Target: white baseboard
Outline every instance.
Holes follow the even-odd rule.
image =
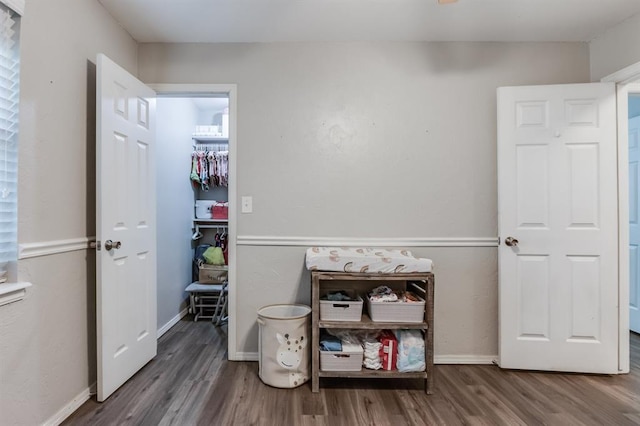
[[[43,423],[44,426],[58,426],[87,401],[90,399],[91,393],[91,388],[96,386],[94,384],[89,387],[85,389],[79,394],[75,397],[66,405],[50,418]]]
[[[157,339],[158,339],[168,331],[175,325],[184,317],[186,316],[188,312],[188,308],[186,308],[183,310],[177,315],[157,330]]]
[[[60,424],[94,394],[96,393],[96,384],[94,383],[88,388],[84,390],[69,403],[43,424],[46,426],[56,426]],[[159,338],[168,331],[184,317],[188,314],[188,308],[186,308],[160,328],[157,331],[157,338]],[[257,353],[256,355],[256,361],[257,359]]]
[[[492,364],[496,363],[498,359],[498,355],[434,355],[434,364],[472,364],[479,365]]]
[[[233,357],[233,360],[230,355],[230,360],[235,361],[258,361],[259,359],[259,353],[257,352],[236,352]]]

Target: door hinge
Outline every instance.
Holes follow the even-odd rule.
[[[100,241],[93,241],[89,243],[89,247],[98,251],[102,250],[101,249],[101,245]]]

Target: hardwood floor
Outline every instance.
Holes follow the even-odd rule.
[[[258,376],[258,362],[226,362],[226,328],[217,328],[206,322],[194,323],[184,319],[160,339],[158,356],[101,405],[93,399],[87,402],[65,421],[64,425],[391,425],[539,425],[623,425],[640,424],[640,335],[631,335],[631,374],[612,376],[549,373],[502,370],[495,366],[437,365],[434,395],[426,396],[422,380],[323,379],[319,393],[313,395],[310,383],[294,389],[278,389],[263,385]]]

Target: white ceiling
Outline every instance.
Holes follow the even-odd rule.
[[[229,106],[229,99],[225,97],[189,97],[199,110],[203,110],[222,111]]]
[[[125,29],[139,42],[271,42],[294,41],[589,41],[610,28],[640,12],[640,0],[460,0],[454,4],[438,5],[437,0],[98,0]]]

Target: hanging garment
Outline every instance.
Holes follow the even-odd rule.
[[[199,168],[200,172],[201,188],[202,190],[207,191],[209,190],[208,180],[209,180],[208,170],[208,166],[206,158],[206,152],[202,151],[198,153],[199,163],[200,164]]]
[[[215,151],[201,148],[199,145],[196,150],[192,153],[190,179],[197,184],[200,184],[202,191],[208,191],[210,186],[215,187],[228,187],[228,174],[229,170],[228,159],[228,151]]]
[[[191,168],[190,179],[198,184],[200,184],[200,179],[198,171],[198,160],[197,153],[193,151],[191,158]]]

